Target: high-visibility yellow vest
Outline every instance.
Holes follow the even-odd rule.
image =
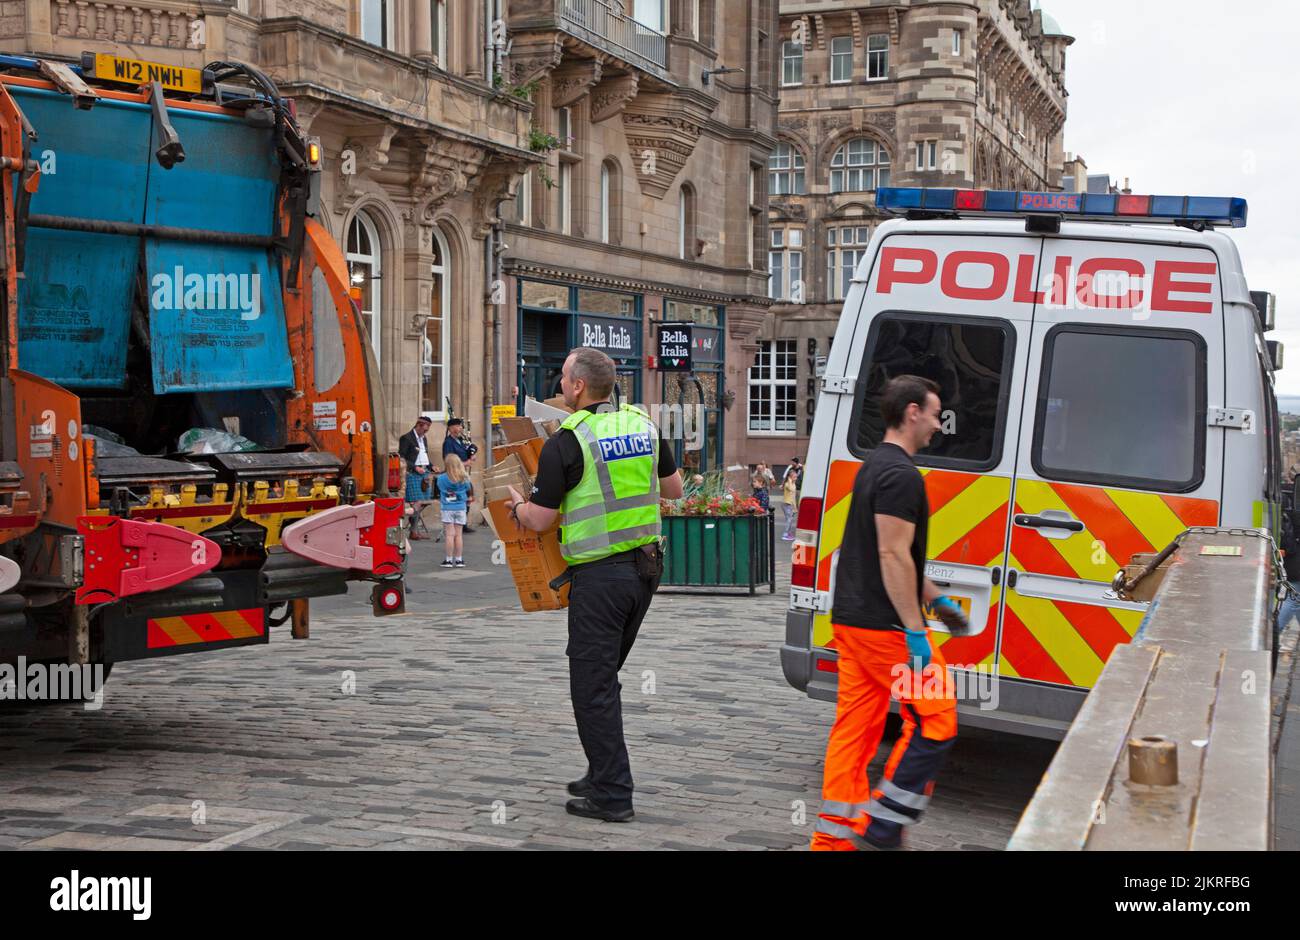
[[[574,433],[582,449],[584,464],[582,479],[576,487],[565,494],[561,507],[560,553],[570,565],[588,563],[659,540],[661,529],[659,502],[658,458],[659,438],[657,428],[645,412],[625,403],[618,411],[596,414],[583,410],[570,415],[560,426]]]

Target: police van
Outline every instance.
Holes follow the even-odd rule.
[[[1148,605],[1121,600],[1111,589],[1112,576],[1137,553],[1159,551],[1187,527],[1209,525],[1279,528],[1282,483],[1273,372],[1281,366],[1281,346],[1264,338],[1274,325],[1272,296],[1249,292],[1236,246],[1220,229],[1245,226],[1244,199],[893,188],[878,191],[878,207],[900,216],[878,227],[846,298],[817,404],[794,543],[791,598],[781,659],[788,682],[815,698],[834,700],[837,675],[830,616],[837,562],[854,480],[862,461],[883,438],[880,391],[891,376],[915,373],[940,384],[944,433],[914,459],[924,477],[930,508],[926,575],[966,610],[973,628],[968,635],[952,636],[927,612],[932,634],[951,668],[964,723],[1048,738],[1062,738],[1113,649],[1134,636]]]

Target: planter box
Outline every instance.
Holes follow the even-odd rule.
[[[660,584],[671,586],[747,587],[752,595],[760,585],[768,586],[770,592],[775,592],[775,523],[771,513],[742,516],[663,516],[663,533],[666,538],[664,575]]]

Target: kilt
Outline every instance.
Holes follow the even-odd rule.
[[[434,476],[431,471],[422,475],[408,471],[406,478],[406,487],[405,498],[407,502],[426,502],[434,499],[433,490]]]

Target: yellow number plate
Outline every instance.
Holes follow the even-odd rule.
[[[965,615],[970,618],[972,602],[970,598],[951,595],[946,595],[958,604]],[[941,621],[932,606],[927,604],[923,606],[923,615],[926,619],[938,622]]]
[[[116,81],[134,85],[139,85],[158,81],[165,89],[184,92],[199,93],[203,89],[200,70],[97,53],[94,58],[94,76],[101,80]]]

